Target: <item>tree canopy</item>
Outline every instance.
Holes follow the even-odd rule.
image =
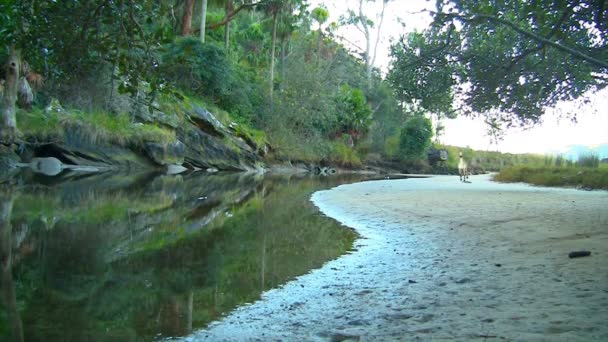
[[[608,35],[607,4],[603,1],[471,1],[437,0],[433,26],[423,33],[410,37],[403,37],[393,48],[392,80],[399,94],[423,101],[433,94],[443,93],[446,99],[451,95],[446,86],[446,81],[457,79],[458,83],[452,82],[451,89],[462,100],[461,113],[486,113],[495,109],[502,113],[501,120],[511,124],[533,124],[538,122],[548,107],[554,106],[558,101],[568,101],[578,99],[588,92],[603,89],[608,85],[608,50],[607,41]],[[406,75],[418,75],[417,82],[421,82],[418,94],[412,93],[412,81],[405,79]],[[424,37],[424,46],[415,44]],[[432,69],[424,69],[430,63],[435,63]]]

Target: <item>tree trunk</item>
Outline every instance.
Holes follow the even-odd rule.
[[[182,24],[181,35],[183,36],[187,36],[190,34],[194,3],[194,0],[186,0],[184,5],[184,9],[182,19]]]
[[[271,49],[270,72],[270,107],[272,112],[273,107],[273,103],[274,81],[275,57],[276,37],[278,22],[279,15],[279,11],[276,11],[273,15],[272,39],[271,44]]]
[[[285,79],[285,75],[286,69],[285,65],[286,61],[286,57],[287,41],[286,37],[283,34],[281,37],[281,51],[280,55],[281,63],[280,69],[281,75],[280,73],[281,78],[280,89],[283,89],[283,83]]]
[[[228,50],[230,46],[230,26],[231,20],[228,20],[225,26],[225,33],[224,37],[225,41],[225,49]],[[230,14],[234,9],[233,1],[232,0],[228,0],[225,4],[225,14],[226,18],[228,18]]]
[[[11,47],[5,69],[5,89],[2,98],[0,101],[0,142],[7,143],[11,143],[15,141],[17,133],[16,114],[16,107],[18,88],[19,73],[21,64],[19,51],[18,51],[13,47]]]
[[[228,50],[230,46],[230,22],[228,22],[225,26],[225,33],[224,37],[225,41],[225,49]]]
[[[368,89],[371,85],[371,67],[372,69],[370,58],[371,45],[369,27],[365,16],[363,12],[363,0],[360,0],[359,7],[359,19],[365,38],[366,43],[366,47],[364,53],[364,59],[366,70],[366,75],[368,83]]]
[[[372,69],[375,63],[375,62],[377,55],[377,49],[380,39],[381,35],[381,31],[383,23],[386,6],[387,4],[390,0],[382,0],[382,8],[380,16],[380,20],[377,28],[377,32],[376,39],[373,52],[373,56],[371,61],[369,64],[367,71],[367,75],[368,87],[371,88],[372,82]]]
[[[7,314],[13,341],[24,341],[22,321],[19,314],[17,305],[14,280],[12,274],[12,228],[10,222],[14,198],[13,191],[9,187],[0,189],[0,290],[0,301],[5,309],[6,314]]]
[[[207,6],[207,0],[202,0],[201,3],[201,15],[200,34],[200,38],[201,42],[205,43],[205,28],[206,24]]]
[[[193,325],[193,303],[194,297],[193,290],[188,291],[188,300],[186,318],[186,331],[189,335],[192,331]]]

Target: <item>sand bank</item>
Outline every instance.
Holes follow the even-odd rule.
[[[362,237],[355,244],[356,250],[279,288],[266,292],[260,301],[238,309],[229,316],[188,338],[193,340],[226,341],[246,340],[321,341],[350,339],[363,341],[424,340],[481,340],[485,339],[567,341],[608,340],[608,192],[530,187],[522,184],[500,184],[489,181],[489,176],[473,176],[471,184],[461,184],[456,176],[367,182],[342,186],[313,194],[313,202],[327,215],[358,231]],[[569,259],[568,252],[587,249],[593,254],[589,257]]]

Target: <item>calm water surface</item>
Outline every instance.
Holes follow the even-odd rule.
[[[321,215],[309,201],[311,192],[344,183],[362,180],[361,176],[335,177],[286,177],[234,174],[163,176],[148,174],[112,174],[90,175],[64,174],[53,178],[26,173],[0,178],[0,304],[0,340],[51,341],[146,341],[187,334],[226,314],[240,304],[255,301],[262,293],[341,255],[351,248],[355,236],[352,231]]]

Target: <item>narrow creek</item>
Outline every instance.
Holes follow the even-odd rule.
[[[92,175],[64,174],[52,177],[21,173],[0,180],[0,259],[2,263],[0,319],[0,340],[15,341],[151,340],[185,336],[221,317],[240,305],[257,301],[262,293],[337,258],[352,248],[355,233],[321,214],[309,200],[311,194],[315,191],[362,180],[362,176],[308,177],[265,176],[248,174],[226,174],[170,176],[151,174],[104,174]]]

